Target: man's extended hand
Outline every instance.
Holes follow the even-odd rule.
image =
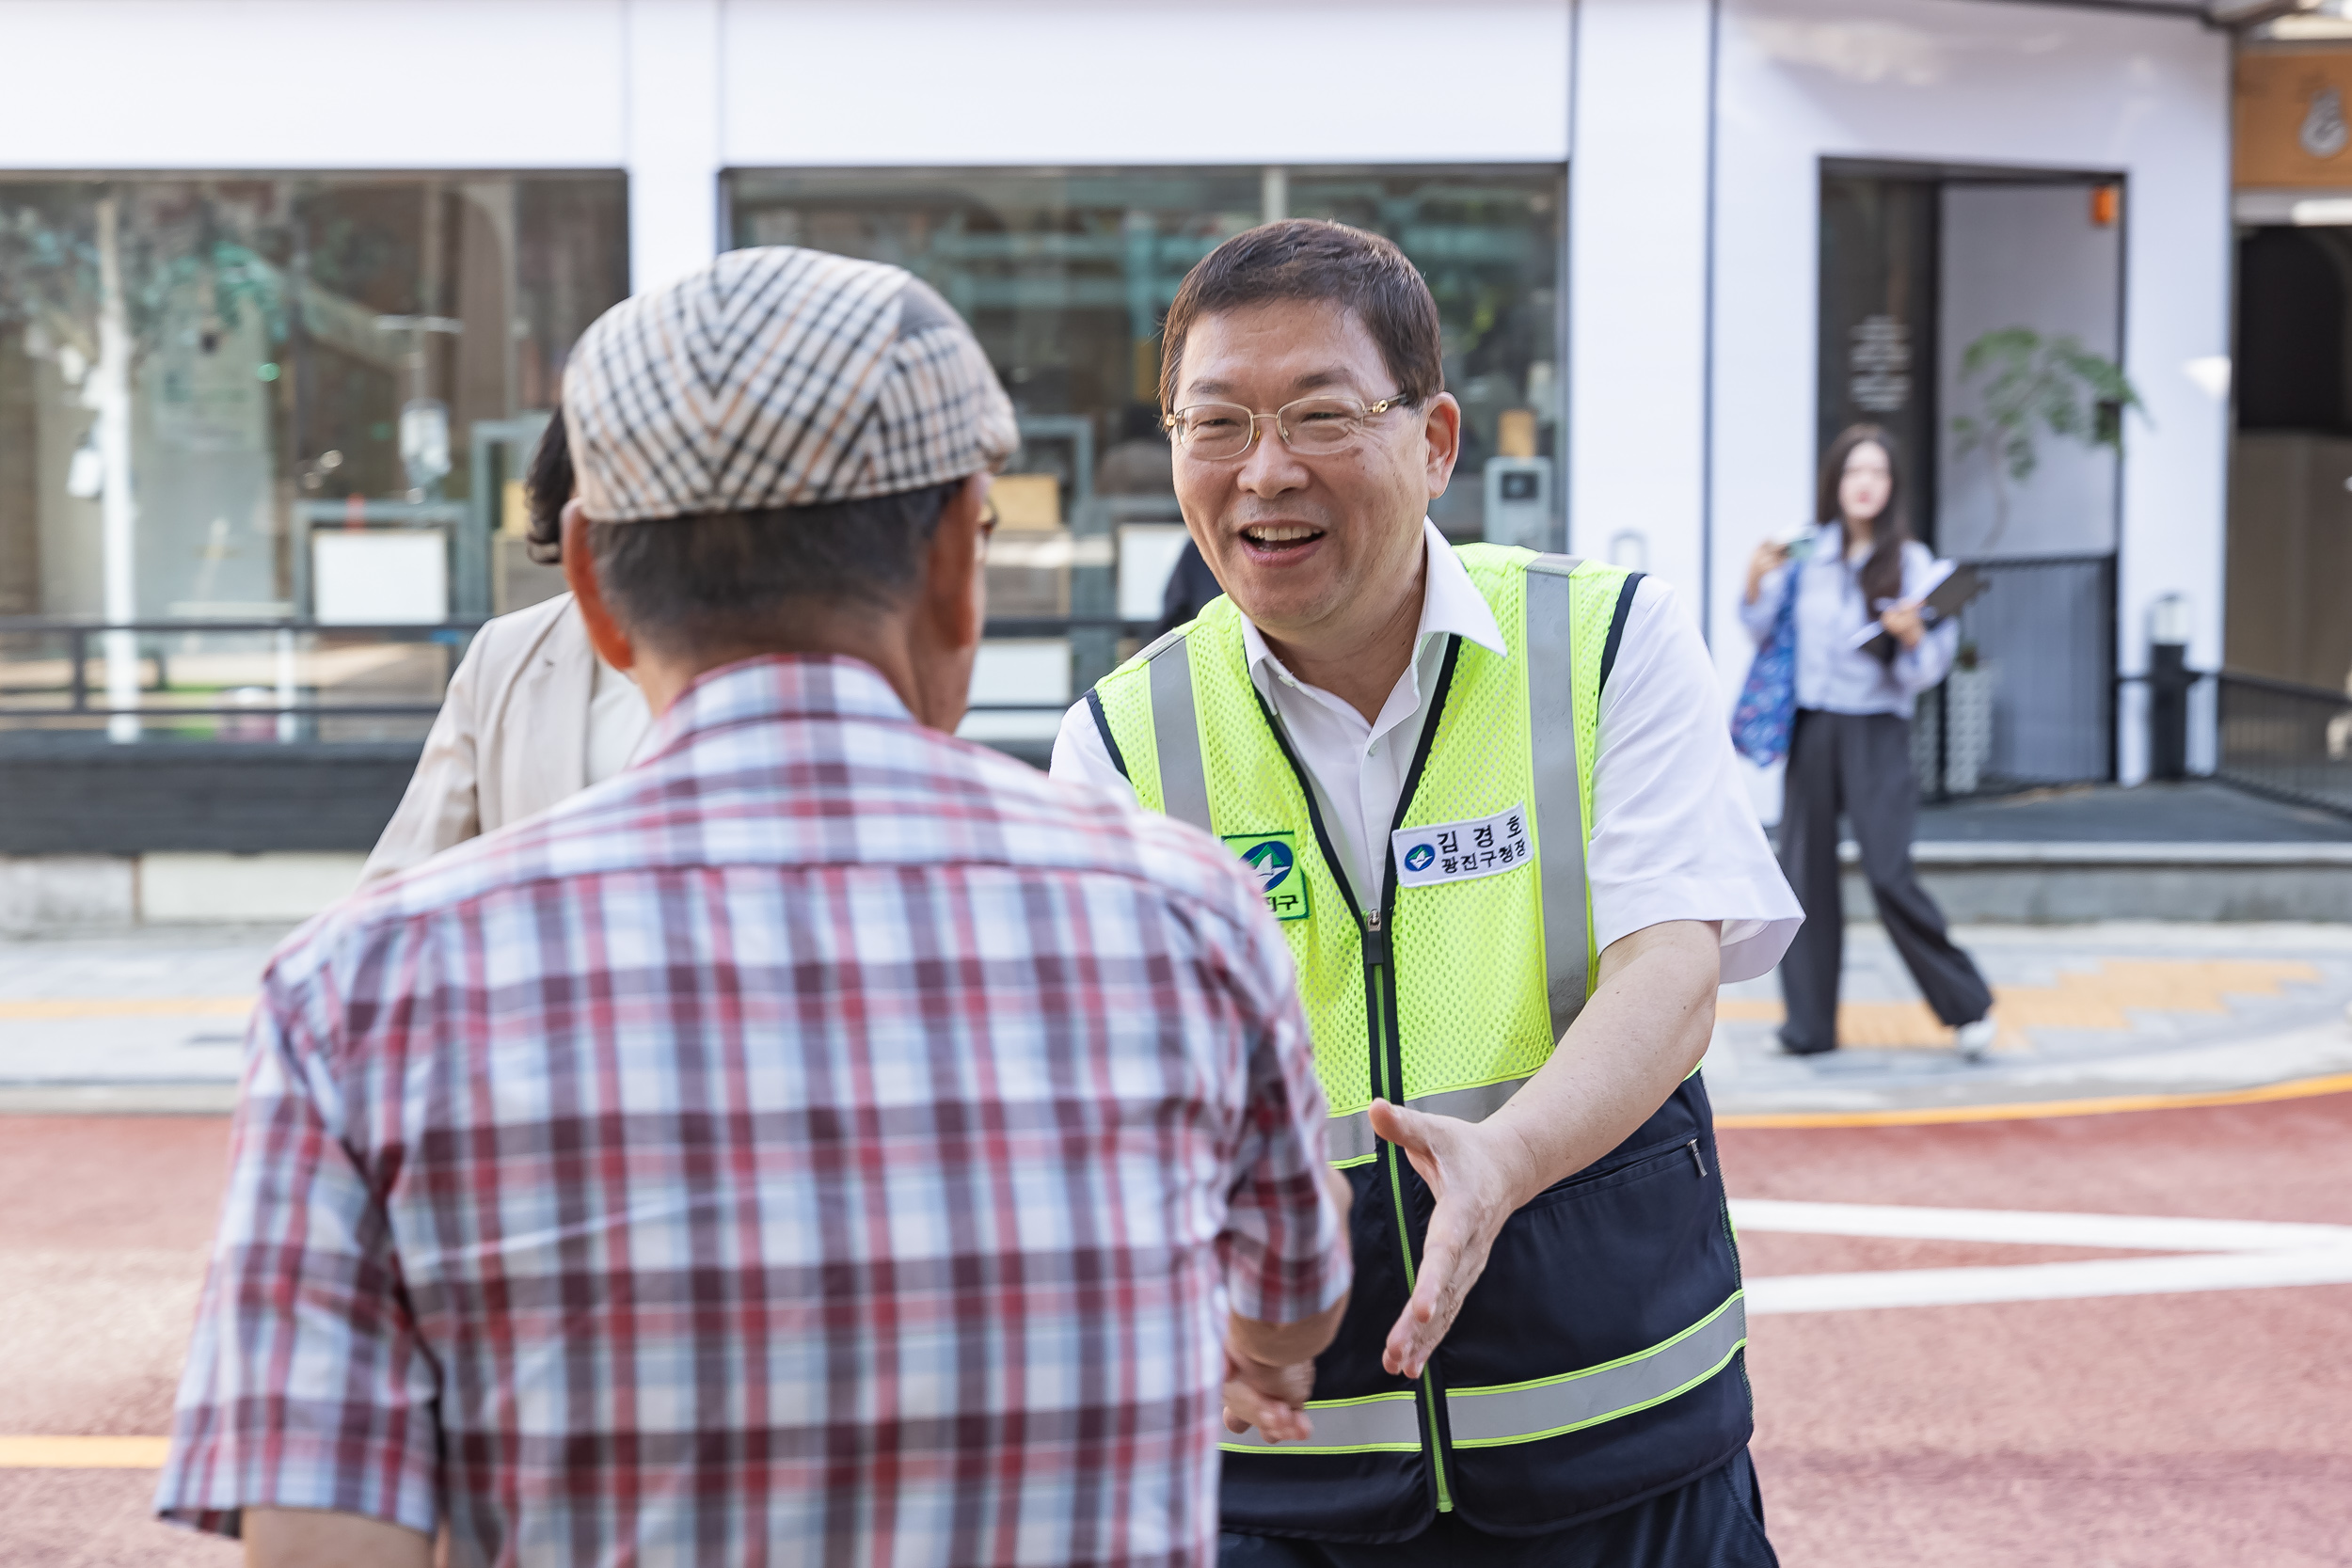
[[[1372,1127],[1378,1135],[1402,1148],[1437,1198],[1411,1298],[1387,1338],[1382,1363],[1389,1373],[1416,1378],[1452,1325],[1465,1298],[1484,1271],[1495,1236],[1531,1193],[1532,1153],[1509,1128],[1407,1110],[1375,1099],[1371,1107]]]
[[[1638,1129],[1703,1057],[1712,1030],[1714,995],[1720,976],[1720,927],[1713,922],[1677,921],[1658,924],[1618,938],[1600,953],[1595,991],[1551,1057],[1495,1114],[1477,1123],[1406,1110],[1375,1099],[1370,1113],[1375,1132],[1403,1149],[1436,1197],[1412,1296],[1386,1340],[1382,1363],[1391,1373],[1417,1377],[1452,1325],[1465,1298],[1482,1275],[1497,1233],[1517,1210],[1550,1185],[1588,1166]]]

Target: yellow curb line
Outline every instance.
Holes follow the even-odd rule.
[[[56,998],[0,1000],[0,1021],[25,1021],[129,1017],[244,1016],[252,1010],[253,996],[169,998]]]
[[[159,1469],[165,1465],[170,1439],[161,1436],[73,1436],[0,1435],[0,1469],[52,1468],[84,1469],[105,1468]]]
[[[1856,1112],[1720,1114],[1713,1119],[1717,1128],[1749,1130],[1906,1126],[2045,1118],[2145,1111],[2240,1105],[2306,1098],[2352,1091],[2352,1072],[2298,1080],[2244,1089],[2172,1095],[2142,1095],[2006,1104]]]

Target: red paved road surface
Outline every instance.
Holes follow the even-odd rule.
[[[2352,1561],[2352,1285],[1756,1318],[1751,1356],[1761,1426],[1756,1448],[1775,1539],[1789,1568],[2064,1565],[2068,1568],[2289,1568]],[[161,1433],[219,1190],[226,1124],[214,1118],[0,1118],[0,1433]],[[1726,1132],[1724,1157],[1735,1192],[1755,1197],[2352,1223],[2352,1095],[2249,1107],[1930,1128]],[[0,1470],[0,1565],[230,1564],[236,1552],[147,1522],[148,1473]],[[1750,1275],[2035,1261],[2120,1253],[1749,1233],[1742,1245]]]
[[[1756,1318],[1750,1360],[1758,1405],[1757,1456],[1773,1535],[1789,1568],[2067,1565],[2071,1568],[2298,1568],[2352,1561],[2352,1285]],[[2352,1094],[2265,1105],[1942,1127],[1724,1132],[1723,1159],[1735,1192],[1755,1197],[2352,1224]],[[2091,1255],[2075,1250],[1750,1234],[1741,1243],[1748,1275],[2036,1261]]]
[[[167,1432],[170,1404],[226,1175],[226,1117],[41,1117],[0,1116],[0,1434],[149,1434]],[[155,1524],[147,1515],[151,1471],[0,1470],[0,1563],[9,1568],[177,1568],[183,1564],[224,1568],[242,1560],[236,1547]]]

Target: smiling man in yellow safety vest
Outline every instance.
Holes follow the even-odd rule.
[[[1661,581],[1598,562],[1483,545],[1451,546],[1425,516],[1463,450],[1464,411],[1445,390],[1438,312],[1425,282],[1390,242],[1335,224],[1291,220],[1231,238],[1187,277],[1167,317],[1160,391],[1185,522],[1227,594],[1106,677],[1064,721],[1052,766],[1219,835],[1256,872],[1294,954],[1329,1107],[1328,1153],[1354,1184],[1355,1295],[1336,1341],[1309,1368],[1229,1360],[1223,1565],[1772,1564],[1747,1448],[1752,1423],[1739,1269],[1701,1078],[1717,983],[1768,971],[1801,918],[1736,778],[1714,672],[1693,626]],[[1312,1435],[1269,1444],[1246,1416],[1302,1405]],[[1495,341],[1477,347],[1489,374],[1547,349]]]

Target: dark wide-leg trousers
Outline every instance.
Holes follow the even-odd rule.
[[[1908,721],[1891,714],[1851,715],[1817,710],[1798,711],[1787,766],[1780,839],[1780,864],[1806,916],[1780,966],[1788,1019],[1781,1037],[1793,1051],[1819,1051],[1835,1047],[1844,927],[1838,858],[1840,813],[1849,819],[1883,927],[1930,1006],[1946,1025],[1956,1026],[1982,1019],[1992,1005],[1990,990],[1970,958],[1950,940],[1944,915],[1917,879],[1912,854],[1918,787],[1910,763]]]
[[[1422,1534],[1405,1541],[1377,1544],[1327,1543],[1223,1532],[1217,1568],[1778,1568],[1779,1560],[1765,1533],[1762,1497],[1753,1463],[1744,1448],[1724,1465],[1673,1491],[1567,1528],[1527,1537],[1494,1537],[1465,1524],[1456,1513],[1440,1513]]]

